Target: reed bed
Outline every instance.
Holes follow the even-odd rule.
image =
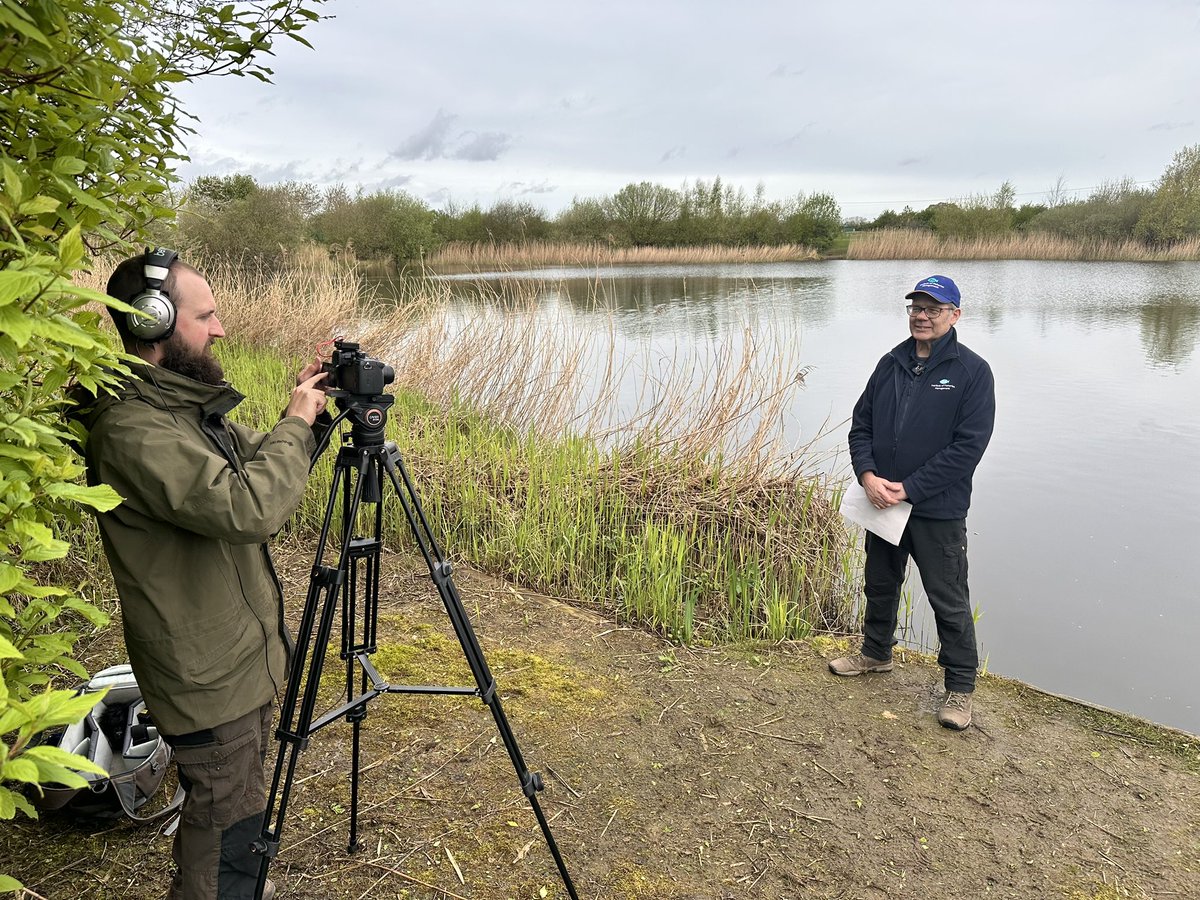
[[[771,246],[733,246],[715,245],[688,247],[620,247],[599,243],[565,243],[542,241],[517,243],[449,243],[427,258],[425,264],[434,270],[515,270],[551,266],[574,267],[593,267],[623,265],[677,264],[754,263],[787,262],[818,259],[819,255],[811,248],[794,244]]]
[[[1013,259],[1067,261],[1119,261],[1152,262],[1200,260],[1200,237],[1163,248],[1152,248],[1133,240],[1118,242],[1072,240],[1041,232],[1019,233],[969,240],[939,237],[931,232],[908,229],[887,229],[853,234],[846,254],[847,259],[868,260],[918,259],[991,260]]]
[[[642,378],[643,361],[616,359],[610,334],[583,332],[569,321],[547,318],[528,297],[506,296],[506,310],[483,302],[452,307],[435,282],[421,283],[398,305],[385,307],[362,300],[340,273],[316,287],[317,310],[309,317],[295,296],[296,274],[278,271],[251,289],[232,272],[213,275],[227,332],[238,335],[232,322],[269,321],[246,339],[217,344],[230,379],[248,395],[237,418],[263,428],[273,423],[296,370],[319,341],[348,330],[370,353],[392,363],[397,373],[389,430],[418,485],[427,512],[448,553],[537,590],[592,603],[684,641],[714,641],[747,636],[778,639],[849,627],[856,574],[854,537],[835,510],[839,485],[812,470],[810,454],[781,444],[778,421],[791,392],[802,388],[802,373],[782,351],[780,364],[764,373],[756,355],[776,352],[747,337],[720,350],[705,369],[659,365],[654,378]],[[317,465],[294,528],[317,529],[330,491],[331,461]],[[611,401],[630,365],[646,387],[639,414],[622,422],[613,417]],[[409,542],[409,533],[396,503],[387,516],[388,541]],[[264,310],[277,297],[282,308]]]

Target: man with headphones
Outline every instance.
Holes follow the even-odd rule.
[[[244,397],[227,383],[210,346],[224,336],[212,290],[203,276],[170,250],[158,248],[119,264],[108,283],[108,293],[139,311],[112,313],[126,351],[142,359],[115,394],[94,397],[76,392],[76,415],[89,430],[85,450],[89,482],[110,484],[125,501],[97,520],[120,600],[127,651],[149,712],[174,750],[181,783],[188,792],[172,851],[178,869],[167,897],[179,900],[240,900],[254,896],[260,860],[248,847],[260,834],[266,806],[264,759],[271,737],[274,702],[287,674],[291,640],[284,622],[282,589],[266,546],[301,502],[313,454],[330,422],[319,362],[302,369],[282,417],[267,434],[225,419]],[[263,897],[275,895],[270,881]]]

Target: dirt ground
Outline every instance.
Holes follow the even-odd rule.
[[[454,574],[524,760],[546,783],[538,797],[580,898],[921,898],[1200,898],[1200,740],[1049,697],[1014,682],[986,676],[977,687],[975,723],[963,734],[942,729],[934,719],[941,673],[928,659],[907,654],[891,674],[844,680],[828,675],[824,659],[840,651],[838,641],[685,650],[599,614],[463,569]],[[279,856],[270,870],[282,898],[515,898],[565,898],[567,894],[490,712],[474,697],[401,695],[371,700],[363,727],[360,852],[348,854],[350,730],[340,721],[317,733],[300,757]],[[35,896],[50,898],[158,898],[169,882],[170,839],[153,826],[71,821],[59,814],[7,823],[0,868],[22,879]],[[472,685],[467,664],[422,563],[404,555],[387,555],[381,583],[377,667],[392,683]],[[284,548],[279,561],[296,619],[309,580],[302,547]],[[120,654],[115,640],[90,647],[92,669]],[[345,671],[332,653],[322,683],[335,687]]]

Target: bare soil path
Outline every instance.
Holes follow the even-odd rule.
[[[574,605],[532,594],[477,572],[461,569],[455,576],[529,768],[546,778],[542,804],[581,898],[1020,898],[1200,898],[1200,740],[1046,696],[1017,683],[985,676],[977,691],[975,722],[965,733],[946,731],[934,721],[941,672],[925,658],[909,655],[889,674],[844,680],[828,675],[824,658],[839,651],[834,641],[702,650],[683,649]],[[340,722],[319,733],[302,756],[280,857],[271,869],[281,900],[329,898],[558,898],[567,897],[490,714],[477,700],[403,695],[372,700],[364,729],[361,831],[366,849],[347,854],[349,728]],[[21,878],[39,896],[47,898],[158,898],[166,892],[171,840],[151,828],[76,822],[50,815],[38,822],[9,822],[0,851],[0,869]],[[385,557],[377,667],[395,683],[470,684],[468,669],[423,567],[405,555]],[[289,598],[302,603],[308,580],[303,548],[283,549],[280,572],[291,572]],[[93,669],[122,654],[112,641],[93,647]],[[343,673],[332,654],[327,671],[331,705]]]

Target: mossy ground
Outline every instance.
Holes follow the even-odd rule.
[[[1200,740],[1044,696],[1022,685],[989,676],[979,682],[975,723],[963,734],[943,730],[934,721],[941,672],[925,657],[905,653],[892,674],[844,681],[828,675],[824,659],[846,645],[838,640],[698,649],[676,647],[594,612],[526,592],[468,569],[455,577],[525,761],[547,784],[538,797],[582,899],[629,900],[692,898],[1055,898],[1087,900],[1200,896]],[[455,898],[532,900],[567,896],[494,721],[477,698],[385,695],[371,702],[363,728],[360,852],[348,854],[350,727],[340,721],[317,733],[302,753],[279,857],[271,869],[282,898]],[[49,900],[156,898],[166,893],[171,841],[151,827],[73,822],[48,814],[42,821],[10,823],[0,853],[0,866]],[[386,679],[397,684],[472,684],[472,674],[420,561],[389,553],[380,582],[379,651],[372,659]],[[296,621],[307,585],[306,547],[292,544],[277,554]],[[90,644],[85,661],[92,669],[121,655],[118,631]],[[332,705],[346,675],[334,647],[325,669],[322,701]]]

